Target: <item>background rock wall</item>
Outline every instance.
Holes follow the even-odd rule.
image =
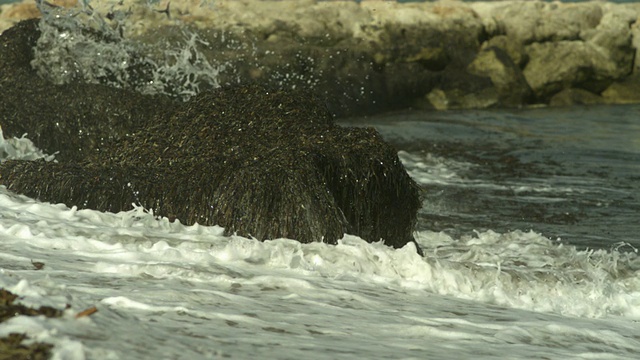
[[[195,31],[202,41],[200,50],[213,62],[226,64],[226,70],[218,76],[220,84],[254,81],[279,87],[310,87],[325,97],[332,111],[339,116],[357,115],[410,107],[442,109],[461,108],[514,107],[543,104],[564,105],[587,103],[627,103],[640,101],[637,55],[640,39],[637,21],[640,10],[640,4],[616,4],[604,2],[566,3],[531,1],[398,3],[390,1],[295,1],[221,0],[206,2],[198,0],[172,0],[168,12],[166,0],[149,7],[144,2],[103,0],[90,3],[94,9],[125,31],[125,37],[163,47],[184,37],[185,32]],[[18,18],[35,16],[34,5],[30,2],[2,6],[0,26],[8,26]]]

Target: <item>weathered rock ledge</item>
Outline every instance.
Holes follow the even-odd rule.
[[[120,8],[128,10],[127,36],[151,43],[179,37],[185,25],[196,31],[208,45],[204,51],[212,61],[229,65],[220,78],[222,83],[255,80],[268,84],[313,88],[327,97],[332,111],[339,115],[371,113],[405,107],[419,107],[440,109],[461,108],[512,107],[543,104],[564,105],[579,103],[627,103],[640,101],[637,53],[640,42],[638,19],[640,4],[616,4],[605,2],[565,3],[531,1],[398,3],[383,1],[294,1],[220,0],[203,5],[199,0],[172,0],[168,14],[165,1],[151,9],[126,0]],[[2,6],[0,26],[23,16],[34,16],[33,5]],[[102,1],[95,5],[97,11],[114,14],[118,1]]]

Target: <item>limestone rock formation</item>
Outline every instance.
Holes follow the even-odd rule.
[[[7,161],[0,165],[0,183],[12,190],[41,200],[106,211],[128,210],[135,202],[159,215],[177,219],[186,224],[222,225],[227,233],[254,237],[261,240],[285,237],[305,242],[322,241],[333,244],[347,232],[369,241],[383,241],[390,246],[399,247],[414,241],[412,233],[421,203],[418,186],[407,174],[395,151],[374,129],[340,127],[334,123],[323,102],[304,91],[269,90],[255,85],[233,87],[203,92],[187,103],[178,103],[160,96],[152,97],[121,89],[73,82],[63,86],[48,84],[29,68],[34,43],[38,36],[36,21],[21,22],[0,36],[0,91],[18,94],[0,98],[0,121],[6,136],[20,136],[24,132],[46,151],[59,151],[58,162],[34,161]]]
[[[596,93],[602,92],[612,81],[621,79],[630,74],[632,70],[635,50],[631,47],[630,25],[632,21],[629,17],[610,12],[603,16],[595,9],[593,13],[586,13],[582,22],[574,19],[582,19],[573,15],[574,22],[564,26],[571,25],[565,33],[557,29],[557,36],[563,35],[557,41],[549,42],[536,42],[527,46],[527,53],[530,59],[524,70],[525,77],[540,100],[548,101],[549,97],[563,89],[574,87],[580,87]],[[562,20],[561,14],[555,14]]]
[[[604,12],[601,5],[597,3],[575,4],[564,4],[539,1],[502,1],[494,3],[482,3],[472,6],[481,17],[491,19],[496,22],[497,31],[504,34],[517,43],[526,44],[574,39],[578,39],[584,30],[595,28],[600,22]]]
[[[573,41],[560,41],[545,43],[535,43],[527,47],[527,53],[530,59],[523,73],[538,98],[545,102],[553,95],[566,88],[581,87],[596,93],[600,92],[606,88],[612,80],[613,76],[618,70],[615,63],[611,62],[605,55],[592,45],[583,42]]]
[[[167,43],[179,42],[184,33],[196,34],[201,41],[199,49],[211,63],[224,64],[225,70],[216,77],[222,85],[253,80],[279,88],[309,87],[326,99],[331,112],[339,116],[367,114],[414,106],[443,109],[548,104],[553,95],[568,89],[584,89],[599,96],[613,82],[620,82],[637,72],[640,3],[519,1],[453,2],[332,1],[220,0],[205,3],[189,0],[171,0],[171,17],[161,11],[166,2],[145,2],[124,0],[116,2],[92,2],[92,13],[101,15],[112,27],[123,30],[125,38],[158,48]],[[14,14],[13,8],[32,9],[21,13],[33,13],[33,4],[8,5],[0,15],[0,27],[4,14]],[[627,102],[609,95],[605,97],[607,103]],[[508,64],[500,52],[505,52],[514,64]],[[513,86],[515,91],[509,94],[504,90]]]
[[[552,97],[549,102],[549,106],[560,106],[583,105],[603,104],[607,102],[602,97],[586,90],[578,88],[568,88],[570,89],[565,89],[559,92]]]
[[[530,102],[533,95],[532,91],[522,72],[506,51],[498,47],[488,47],[479,52],[477,56],[469,66],[468,71],[472,74],[490,77],[493,87],[499,95],[498,101],[500,105],[505,106],[516,107],[521,104]]]

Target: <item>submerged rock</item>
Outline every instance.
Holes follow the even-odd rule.
[[[33,45],[38,36],[36,21],[21,22],[0,36],[0,91],[17,93],[0,99],[0,121],[6,136],[18,136],[27,131],[33,142],[47,152],[59,151],[58,162],[36,161],[7,161],[0,165],[0,183],[12,190],[40,200],[105,211],[123,211],[138,203],[158,215],[180,220],[184,224],[221,225],[227,233],[251,236],[261,240],[285,237],[305,242],[322,241],[333,244],[347,232],[373,242],[381,240],[396,248],[414,241],[412,233],[421,203],[418,186],[407,174],[394,149],[373,129],[341,127],[335,124],[323,102],[304,91],[271,91],[255,85],[234,87],[201,93],[187,103],[177,103],[163,97],[143,95],[126,90],[74,82],[63,86],[46,83],[24,64],[31,62]]]

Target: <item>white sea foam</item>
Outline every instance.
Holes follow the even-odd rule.
[[[460,162],[433,155],[428,153],[422,154],[410,153],[406,151],[399,151],[398,155],[400,159],[407,168],[408,172],[414,180],[421,184],[449,184],[462,181],[463,180],[460,174],[472,170],[475,165],[468,163]]]
[[[133,350],[136,358],[145,358],[145,352],[135,352],[135,345],[166,336],[197,350],[199,358],[214,350],[197,340],[204,335],[207,341],[231,337],[261,349],[272,341],[291,351],[313,344],[318,349],[335,349],[336,344],[357,352],[370,345],[367,339],[394,337],[398,341],[392,352],[424,351],[424,341],[438,339],[435,354],[447,355],[447,346],[465,345],[498,353],[507,344],[539,343],[559,347],[590,341],[592,349],[619,354],[638,346],[619,330],[629,324],[626,319],[637,318],[640,300],[635,257],[630,254],[580,251],[557,245],[535,233],[480,233],[475,237],[454,239],[442,233],[420,232],[417,237],[427,254],[423,260],[410,248],[395,250],[348,236],[338,245],[304,244],[285,239],[263,242],[237,237],[222,237],[216,228],[177,226],[162,232],[163,225],[139,209],[117,214],[98,213],[89,223],[83,215],[90,210],[75,211],[19,198],[12,200],[20,212],[27,203],[33,214],[61,212],[60,219],[41,223],[25,220],[34,235],[17,237],[6,228],[0,229],[2,285],[35,303],[62,296],[74,312],[94,304],[100,311],[82,324],[69,315],[57,320],[16,320],[0,327],[9,331],[25,331],[42,341],[54,342],[56,351],[78,351],[74,358],[82,358],[73,328],[86,327],[90,338],[80,337],[84,351],[92,356],[116,347],[121,358]],[[186,350],[171,342],[155,354],[175,354]],[[236,345],[227,343],[216,348],[223,354],[243,353]],[[32,270],[31,259],[45,262],[44,270]],[[8,214],[6,194],[0,215]],[[603,323],[614,330],[601,330]],[[153,327],[144,324],[153,320]]]

